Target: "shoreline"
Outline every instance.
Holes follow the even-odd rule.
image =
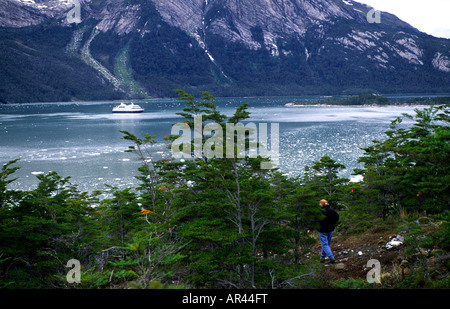
[[[441,106],[450,104],[450,96],[434,97],[399,97],[395,98],[379,95],[371,94],[373,95],[367,94],[369,95],[364,95],[344,97],[334,97],[326,99],[309,101],[298,100],[294,100],[284,105],[290,107],[313,106],[324,106],[329,107],[333,106],[348,107],[397,107],[412,107],[435,106]]]
[[[145,99],[122,99],[100,100],[79,100],[57,101],[49,101],[27,102],[0,102],[0,106],[5,105],[15,105],[38,104],[61,104],[84,103],[96,103],[109,102],[113,103],[120,102],[146,102],[165,100],[176,100],[179,98],[176,96],[172,97],[152,97]],[[307,94],[303,95],[275,96],[246,96],[238,97],[240,96],[213,97],[216,99],[235,99],[239,98],[244,99],[253,99],[276,98],[300,98],[302,97],[319,98],[319,97],[324,99],[338,97],[348,98],[349,97],[358,96],[356,95],[342,95],[338,94],[334,95],[310,95]],[[402,94],[382,94],[378,96],[385,97],[397,97],[395,96],[414,98],[425,98],[432,99],[430,98],[450,97],[450,93],[441,93],[437,94],[433,93],[418,93],[414,94],[408,93]],[[316,106],[320,104],[300,104],[305,107],[307,105]],[[200,97],[195,97],[195,99],[200,99]],[[352,106],[350,105],[340,105],[343,106]],[[337,105],[328,105],[331,106],[339,106]]]
[[[351,105],[325,104],[298,104],[288,103],[284,105],[287,107],[353,107],[357,108],[370,107],[425,107],[434,106],[432,105],[434,104],[412,104],[414,103],[408,104],[393,104],[379,105],[375,104],[359,105]],[[434,105],[435,106],[441,106],[439,105]]]

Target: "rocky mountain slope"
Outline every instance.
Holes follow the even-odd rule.
[[[389,13],[381,12],[379,23],[367,18],[371,8],[358,2],[342,0],[82,0],[0,0],[0,33],[2,53],[0,57],[0,76],[5,82],[0,87],[0,100],[10,102],[91,99],[102,98],[107,99],[125,97],[174,96],[173,89],[182,88],[188,91],[207,90],[217,96],[327,94],[371,92],[450,92],[450,40],[435,38],[420,32]],[[70,23],[66,16],[78,4],[81,23]],[[62,78],[49,78],[48,74],[58,75]],[[81,86],[87,81],[90,87]]]

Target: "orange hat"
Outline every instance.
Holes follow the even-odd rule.
[[[321,201],[320,199],[320,204],[328,205],[328,201],[324,199],[322,199]]]

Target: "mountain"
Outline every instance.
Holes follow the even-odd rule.
[[[88,100],[175,96],[174,89],[180,88],[189,91],[207,90],[216,96],[247,96],[325,94],[430,92],[439,93],[450,92],[450,40],[433,37],[421,32],[389,13],[381,12],[380,20],[370,19],[372,7],[349,0],[71,0],[0,0],[0,101],[18,102]],[[75,23],[67,16],[73,16],[78,4],[81,22]]]

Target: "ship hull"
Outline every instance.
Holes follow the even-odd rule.
[[[141,113],[144,111],[142,110],[138,110],[140,111],[112,111],[112,113],[128,114],[133,113],[131,114]]]

